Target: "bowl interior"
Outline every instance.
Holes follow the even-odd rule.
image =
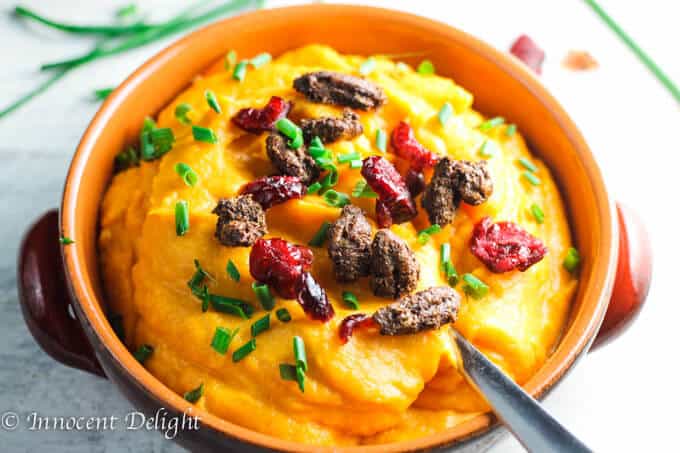
[[[537,396],[546,392],[587,348],[601,321],[611,289],[617,247],[612,241],[615,230],[611,204],[598,169],[583,139],[564,111],[531,74],[512,58],[449,26],[408,14],[379,9],[351,6],[314,5],[261,11],[225,20],[196,32],[160,53],[135,72],[104,104],[81,141],[69,172],[63,200],[61,224],[64,235],[74,238],[79,247],[65,249],[67,271],[80,308],[92,327],[93,333],[121,364],[135,375],[142,384],[168,405],[182,411],[189,405],[164,386],[134,361],[110,329],[101,304],[105,299],[99,280],[96,243],[99,203],[111,176],[113,159],[126,143],[135,141],[144,117],[154,114],[173,99],[195,76],[232,48],[241,56],[251,56],[264,51],[277,55],[289,49],[311,43],[329,44],[341,52],[367,55],[424,52],[424,56],[401,59],[415,65],[424,57],[432,60],[439,74],[449,76],[475,95],[475,108],[489,115],[501,115],[518,125],[535,152],[551,168],[563,194],[571,220],[572,231],[584,263],[570,321],[554,354],[524,388]],[[492,417],[480,416],[449,431],[413,441],[390,445],[389,450],[410,450],[445,444],[480,432],[491,423]],[[274,448],[300,451],[311,448],[279,440],[238,427],[208,414],[202,414],[203,424],[254,443]],[[364,450],[386,451],[385,445]]]

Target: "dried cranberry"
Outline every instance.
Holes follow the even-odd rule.
[[[372,327],[377,325],[371,316],[361,313],[355,313],[344,318],[340,325],[339,332],[340,339],[343,344],[346,344],[352,335],[355,328],[368,327]]]
[[[258,239],[253,246],[250,253],[249,262],[250,272],[254,279],[260,282],[268,284],[284,297],[291,299],[296,298],[302,286],[302,274],[309,270],[313,257],[311,250],[306,247],[293,244],[279,238]]]
[[[376,207],[378,222],[381,228],[386,227],[393,222],[398,224],[408,221],[417,215],[415,204],[403,178],[388,160],[380,156],[372,156],[364,159],[361,172],[370,187],[378,196]]]
[[[418,142],[414,135],[413,130],[409,124],[402,121],[395,128],[392,133],[391,141],[391,145],[397,155],[405,159],[410,162],[413,169],[418,172],[427,167],[433,167],[438,162],[438,157]]]
[[[545,58],[545,53],[528,35],[520,35],[513,44],[510,50],[510,53],[519,59],[538,74],[541,74],[542,64]]]
[[[242,194],[251,194],[254,200],[260,204],[265,209],[292,199],[297,199],[301,198],[306,194],[307,188],[298,177],[290,176],[271,176],[260,178],[249,183],[244,186],[241,191]]]
[[[301,288],[299,293],[297,299],[307,316],[315,320],[326,322],[334,316],[334,310],[328,299],[326,292],[318,283],[309,272],[304,272],[301,277]]]
[[[490,271],[497,273],[502,273],[517,269],[525,272],[529,267],[543,259],[548,250],[541,241],[534,237],[514,223],[510,222],[499,222],[494,224],[489,217],[485,217],[474,228],[470,244],[471,252],[485,264]]]
[[[292,103],[274,95],[262,109],[252,108],[245,108],[238,111],[232,118],[232,122],[241,128],[249,132],[258,134],[267,131],[272,131],[277,120],[286,117],[292,106]]]
[[[414,198],[425,190],[426,185],[424,176],[422,172],[414,170],[413,168],[410,168],[406,174],[405,181],[409,191]]]

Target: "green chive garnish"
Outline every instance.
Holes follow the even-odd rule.
[[[204,385],[202,382],[198,387],[185,393],[184,395],[184,399],[191,403],[195,403],[196,402],[203,396],[204,392]]]
[[[125,150],[119,153],[115,156],[114,161],[115,171],[121,171],[134,166],[139,166],[140,156],[137,150],[132,146],[128,146]]]
[[[270,328],[270,315],[269,313],[264,316],[256,321],[251,325],[251,333],[252,337],[256,337],[256,336]]]
[[[568,249],[565,259],[564,258],[563,264],[564,268],[571,273],[574,273],[578,269],[580,265],[581,259],[580,255],[577,249],[572,247]]]
[[[530,161],[529,159],[523,157],[518,159],[518,162],[525,168],[529,171],[533,173],[537,172],[538,170],[537,166]]]
[[[448,120],[449,120],[453,113],[453,109],[450,103],[449,102],[445,102],[441,108],[438,114],[438,119],[441,125],[445,126]]]
[[[272,56],[268,53],[261,53],[249,60],[249,62],[254,68],[258,68],[270,62],[272,58]]]
[[[541,182],[539,178],[533,173],[529,171],[525,171],[522,173],[522,177],[526,179],[530,184],[536,186],[540,185]]]
[[[450,286],[455,287],[459,280],[459,275],[454,265],[450,261],[444,262],[444,272],[448,282]]]
[[[376,132],[376,139],[375,137],[376,147],[382,152],[386,152],[387,142],[387,134],[382,129],[378,129]]]
[[[362,168],[362,160],[358,159],[356,159],[349,162],[349,168],[352,169],[357,169]]]
[[[535,203],[530,206],[530,210],[533,216],[538,224],[543,224],[544,222],[544,213],[540,207],[536,204]]]
[[[159,158],[166,153],[171,150],[175,140],[172,129],[168,128],[156,128],[155,123],[148,117],[145,121],[143,129],[140,135],[141,153],[141,157],[145,160],[153,160]]]
[[[317,182],[314,182],[314,183],[307,187],[307,194],[314,194],[318,192],[322,187],[321,183]]]
[[[208,294],[209,301],[215,311],[230,314],[245,319],[249,319],[252,315],[255,309],[247,302],[242,300],[229,297],[212,294]]]
[[[271,310],[274,306],[275,300],[267,284],[257,282],[253,282],[251,286],[257,297],[260,303],[265,310]]]
[[[304,393],[305,389],[304,385],[305,379],[305,371],[300,365],[296,366],[296,378],[300,391]]]
[[[309,154],[315,159],[329,159],[330,161],[331,155],[330,151],[322,147],[318,147],[314,145],[310,145],[308,149]]]
[[[182,179],[186,185],[191,187],[195,186],[198,181],[198,176],[189,165],[179,162],[174,167],[176,172]]]
[[[141,364],[144,364],[146,360],[150,358],[154,351],[153,347],[147,344],[142,344],[133,354],[134,358]]]
[[[240,273],[238,269],[231,259],[227,262],[226,271],[229,276],[233,281],[238,282],[240,281]]]
[[[59,240],[61,245],[70,245],[76,242],[70,238],[65,236],[61,236]]]
[[[206,100],[208,104],[212,110],[219,114],[222,112],[221,107],[214,92],[210,90],[206,90],[205,95]]]
[[[323,189],[335,186],[337,184],[339,176],[337,169],[333,164],[328,165],[321,165],[321,168],[328,171],[328,174],[320,181]]]
[[[129,4],[121,7],[116,11],[116,17],[120,19],[122,19],[130,16],[135,14],[137,12],[137,8],[136,4],[132,3]]]
[[[348,307],[352,309],[357,310],[359,309],[359,303],[357,297],[352,292],[348,291],[343,291],[342,295],[343,301]]]
[[[239,362],[256,349],[256,341],[255,337],[233,352],[232,359],[234,363]]]
[[[450,244],[448,243],[443,243],[440,247],[440,267],[443,272],[445,269],[445,263],[450,262],[450,251],[451,253]]]
[[[475,299],[480,299],[484,297],[489,291],[489,287],[483,282],[472,274],[467,273],[462,276],[463,280],[465,283],[463,287],[463,291]]]
[[[188,125],[192,122],[187,116],[188,112],[192,110],[191,104],[185,103],[181,103],[176,106],[175,111],[175,116],[178,121],[183,124]]]
[[[371,57],[369,57],[363,62],[359,68],[359,73],[363,75],[367,75],[373,71],[375,69],[376,63],[375,59]]]
[[[181,236],[185,235],[188,230],[190,225],[189,219],[189,210],[188,203],[184,200],[178,200],[175,205],[175,217],[176,235]]]
[[[294,336],[293,341],[294,356],[296,363],[296,367],[301,368],[304,372],[308,371],[308,367],[304,343],[303,339],[299,336]]]
[[[319,229],[308,243],[309,246],[318,247],[322,247],[327,237],[327,233],[331,223],[327,221],[324,221]]]
[[[230,69],[236,64],[237,58],[237,54],[234,50],[230,50],[227,54],[225,60],[225,69],[229,70]]]
[[[324,148],[323,142],[321,141],[320,137],[316,136],[314,136],[311,141],[310,146],[316,147],[319,148]]]
[[[512,137],[516,132],[517,126],[514,124],[509,124],[505,130],[505,135],[508,137]]]
[[[347,163],[353,160],[360,159],[360,154],[356,151],[352,151],[352,152],[344,154],[338,155],[337,158],[337,162],[341,164]]]
[[[218,141],[217,137],[213,130],[209,128],[194,125],[192,128],[192,133],[195,140],[212,144],[216,144]]]
[[[504,124],[505,120],[503,117],[494,117],[484,122],[479,125],[479,130],[483,132],[487,132],[498,126]]]
[[[232,78],[239,81],[243,81],[246,75],[248,62],[244,60],[236,64],[232,76]]]
[[[276,129],[285,136],[291,140],[287,144],[293,149],[297,149],[301,146],[303,142],[303,138],[302,131],[295,123],[286,118],[280,118],[275,124]]]
[[[228,349],[231,342],[240,329],[236,328],[233,331],[224,327],[217,327],[214,334],[213,338],[211,342],[211,346],[214,350],[220,354],[224,355]]]
[[[336,207],[343,207],[348,204],[350,204],[350,198],[345,194],[331,189],[326,191],[323,195],[324,200],[329,206]]]
[[[496,153],[496,148],[494,144],[489,140],[484,140],[484,141],[480,147],[479,152],[479,154],[483,157],[489,158],[494,156]]]
[[[286,308],[281,308],[275,311],[275,313],[278,320],[285,323],[289,322],[293,319],[292,318],[289,312]]]
[[[283,363],[279,365],[280,375],[281,379],[289,381],[296,381],[297,377],[296,366],[294,365]]]
[[[102,89],[98,89],[94,91],[94,97],[98,100],[104,100],[113,92],[115,88],[106,88]]]
[[[434,74],[435,72],[435,68],[433,64],[430,60],[423,60],[418,66],[416,71],[420,74]]]
[[[429,227],[418,232],[417,239],[420,244],[426,244],[429,240],[431,235],[435,234],[441,231],[441,227],[437,224],[434,224]]]
[[[362,197],[360,198],[377,198],[377,194],[373,191],[364,179],[360,179],[356,184],[353,189],[351,195],[356,198]]]

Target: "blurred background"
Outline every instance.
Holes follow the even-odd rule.
[[[676,232],[679,218],[675,200],[680,147],[680,105],[590,9],[583,0],[523,0],[375,1],[358,3],[405,10],[440,20],[470,33],[505,51],[520,34],[529,34],[547,54],[541,79],[578,123],[598,160],[614,197],[637,210],[647,224],[655,251],[654,278],[647,304],[633,327],[616,341],[584,358],[572,373],[546,400],[546,407],[596,451],[671,451],[675,440],[675,409],[680,401],[676,385],[675,335],[680,313],[673,275],[679,250]],[[117,85],[145,60],[179,36],[173,37],[75,69],[40,96],[0,120],[0,205],[4,214],[0,229],[0,412],[11,410],[23,414],[36,411],[44,415],[122,416],[132,409],[107,381],[56,363],[39,349],[26,329],[17,303],[15,260],[22,233],[35,218],[59,202],[66,171],[80,137],[99,105],[92,92]],[[42,63],[78,55],[90,49],[94,41],[50,30],[12,17],[15,1],[0,0],[0,56],[4,65],[0,75],[0,109],[44,80],[37,67]],[[675,81],[680,81],[680,60],[678,56],[680,5],[676,0],[649,0],[642,2],[599,0],[601,4]],[[13,432],[0,431],[2,451],[97,452],[172,452],[181,450],[155,432],[29,432],[21,428]],[[111,23],[117,10],[131,1],[25,0],[21,3],[49,17],[76,23]],[[165,19],[190,3],[185,0],[144,0],[137,7],[151,19]],[[581,72],[565,67],[564,59],[570,51],[584,51],[594,58],[598,67]],[[491,450],[495,453],[524,451],[509,435]],[[266,1],[266,8],[302,2]]]

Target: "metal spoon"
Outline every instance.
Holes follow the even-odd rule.
[[[583,453],[592,451],[542,408],[539,403],[508,377],[460,334],[454,329],[450,329],[460,355],[460,370],[468,380],[479,392],[485,398],[501,421],[529,452],[542,453],[556,451],[563,453]]]

